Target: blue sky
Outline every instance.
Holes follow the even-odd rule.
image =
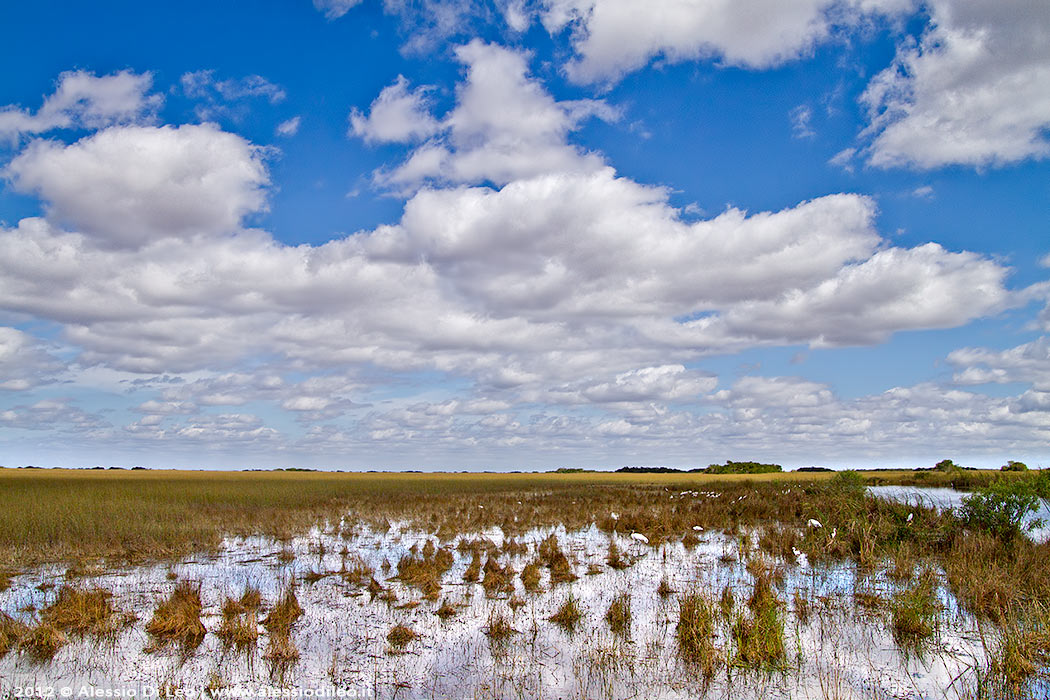
[[[868,0],[654,0],[644,5],[624,0],[307,0],[245,3],[14,3],[1,7],[0,170],[0,463],[78,466],[522,469],[660,464],[689,467],[732,459],[763,459],[796,466],[927,466],[944,457],[979,466],[1050,464],[1050,245],[1049,240],[1050,10],[1043,2]]]

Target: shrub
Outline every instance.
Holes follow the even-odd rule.
[[[703,471],[709,474],[755,474],[781,472],[783,466],[775,464],[766,464],[754,462],[735,462],[727,460],[726,464],[722,465],[716,464],[712,464]]]
[[[959,516],[964,525],[973,529],[983,530],[1003,539],[1011,539],[1021,534],[1026,517],[1038,509],[1039,499],[1034,492],[1032,483],[1017,481],[998,481],[987,487],[982,488],[965,498],[959,512]]]
[[[830,488],[839,493],[852,496],[859,496],[865,494],[866,483],[863,477],[858,472],[850,470],[837,472],[830,482]]]

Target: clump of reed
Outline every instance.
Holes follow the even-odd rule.
[[[797,528],[786,526],[776,523],[765,528],[758,541],[759,549],[774,557],[793,562],[796,558],[794,553],[802,541]]]
[[[998,647],[990,656],[991,671],[1007,692],[1003,694],[1021,696],[1025,690],[1031,690],[1027,686],[1031,679],[1050,664],[1050,607],[1044,604],[1035,604],[1024,609],[1009,612],[1005,623],[998,628]]]
[[[734,611],[736,606],[736,598],[730,584],[725,584],[719,597],[719,612],[724,620],[731,620]]]
[[[254,647],[258,637],[258,611],[261,606],[261,592],[256,588],[247,585],[239,598],[227,597],[222,606],[222,622],[216,633],[225,646],[244,651]]]
[[[286,672],[299,658],[299,652],[291,639],[292,628],[303,614],[303,610],[298,600],[293,585],[288,585],[281,597],[261,623],[269,634],[269,640],[264,657],[271,663],[271,676],[282,677]]]
[[[886,601],[870,579],[865,580],[854,585],[853,596],[855,605],[859,608],[868,611],[876,611],[882,608]]]
[[[505,640],[516,632],[506,615],[501,611],[492,611],[489,616],[485,627],[484,632],[489,638],[495,641]]]
[[[202,610],[199,584],[195,585],[188,581],[184,580],[177,583],[169,597],[158,605],[145,629],[160,644],[176,642],[186,651],[196,648],[204,640],[206,629],[200,618]]]
[[[767,571],[763,571],[756,577],[753,590],[745,609],[738,610],[731,628],[734,645],[733,665],[748,668],[761,668],[768,669],[782,667],[786,655],[784,637],[784,623],[782,611],[782,604],[777,597],[772,585],[772,575]]]
[[[421,591],[427,600],[436,601],[440,596],[442,576],[451,568],[454,562],[454,555],[447,548],[436,548],[431,540],[427,540],[422,549],[421,555],[417,556],[410,554],[404,556],[398,563],[396,577],[404,583]]]
[[[538,553],[540,559],[550,571],[551,581],[554,584],[574,581],[578,578],[575,574],[572,566],[565,554],[561,549],[556,535],[552,533],[539,544]]]
[[[502,567],[491,554],[487,559],[483,568],[484,575],[481,583],[488,597],[493,597],[503,594],[513,592],[514,588],[513,580],[514,572],[510,567]]]
[[[435,614],[442,619],[447,619],[455,616],[458,612],[457,608],[446,599],[442,601],[441,605],[435,610]]]
[[[605,619],[611,631],[617,634],[627,636],[630,632],[632,619],[631,602],[631,597],[629,593],[624,592],[616,596],[611,603],[605,615]]]
[[[50,661],[61,647],[68,642],[68,637],[60,630],[50,623],[42,622],[26,632],[20,637],[19,648],[34,660],[39,662]]]
[[[700,593],[695,592],[681,595],[679,602],[679,615],[675,631],[680,656],[688,664],[697,668],[705,679],[710,679],[724,662],[723,653],[714,645],[714,618],[713,607],[708,599]]]
[[[914,575],[915,567],[915,555],[912,547],[909,543],[905,542],[900,544],[893,556],[892,560],[893,566],[886,573],[887,577],[896,581],[906,581],[911,580]]]
[[[6,655],[10,650],[16,646],[29,630],[27,626],[1,611],[0,612],[0,657]]]
[[[100,636],[113,634],[126,624],[132,621],[135,617],[119,613],[111,604],[112,592],[101,588],[83,589],[66,585],[59,589],[56,599],[42,611],[42,621],[61,631],[81,635],[92,634]]]
[[[630,566],[630,562],[625,559],[615,540],[611,540],[608,549],[606,560],[607,565],[611,568],[618,570],[625,569]]]
[[[341,564],[340,575],[346,582],[357,585],[367,585],[369,580],[374,574],[374,569],[365,562],[360,556],[355,555],[351,557],[343,558]]]
[[[418,637],[418,634],[411,628],[403,624],[397,624],[389,630],[387,637],[387,641],[394,650],[401,650]]]
[[[567,632],[574,632],[583,615],[581,608],[577,600],[574,596],[570,595],[549,619]]]
[[[891,628],[894,639],[899,647],[914,650],[921,650],[923,644],[935,633],[938,624],[941,607],[936,595],[936,579],[932,572],[927,571],[923,573],[915,584],[894,594],[890,602],[891,616]]]
[[[262,624],[271,635],[288,635],[293,626],[304,613],[296,595],[294,587],[289,585],[285,590],[278,602],[273,606],[267,616],[263,619]]]
[[[480,549],[475,549],[472,554],[472,559],[465,570],[462,579],[467,582],[476,583],[480,580],[482,564],[482,554]]]
[[[533,593],[539,591],[541,575],[540,570],[540,563],[536,561],[525,564],[522,570],[520,576],[523,586],[525,590]]]
[[[793,596],[793,608],[796,620],[803,625],[808,624],[810,616],[810,599],[799,589],[795,589]]]

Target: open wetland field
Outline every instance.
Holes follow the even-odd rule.
[[[0,472],[0,697],[97,693],[190,697],[293,696],[404,698],[1050,698],[1050,548],[1036,518],[1047,480],[1040,474],[897,472],[753,475],[651,474],[474,474],[7,470]]]

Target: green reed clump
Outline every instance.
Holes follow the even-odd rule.
[[[746,609],[741,609],[737,611],[731,630],[734,646],[733,664],[740,667],[769,669],[782,667],[786,657],[784,634],[783,606],[773,590],[770,572],[761,572],[756,578],[752,594],[747,603]]]
[[[675,631],[680,656],[689,664],[697,667],[704,678],[710,679],[718,668],[725,662],[722,653],[714,644],[714,615],[712,603],[700,593],[689,593],[681,596],[679,600],[679,615]]]
[[[920,650],[936,631],[941,609],[937,596],[935,575],[927,570],[915,584],[894,594],[890,602],[891,616],[891,628],[894,639],[898,646],[905,649]]]

